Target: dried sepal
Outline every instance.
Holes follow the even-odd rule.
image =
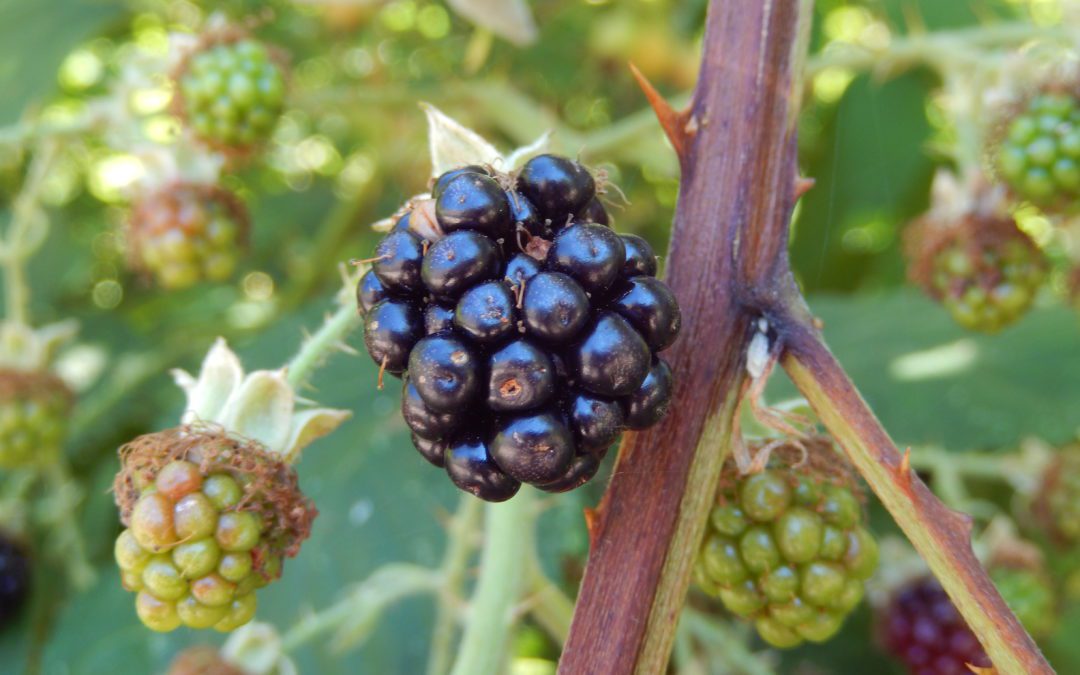
[[[299,458],[300,451],[310,443],[336,429],[351,413],[344,410],[321,408],[296,410],[301,399],[287,380],[284,370],[259,370],[245,375],[239,359],[223,340],[218,339],[207,355],[197,377],[179,369],[173,371],[174,381],[187,393],[187,404],[181,420],[185,424],[215,424],[234,434],[257,441],[270,452],[291,462]]]

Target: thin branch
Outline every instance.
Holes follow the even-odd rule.
[[[480,577],[469,606],[466,626],[451,675],[472,675],[501,672],[506,658],[510,632],[515,619],[514,610],[524,589],[529,541],[534,536],[535,494],[532,488],[525,487],[510,501],[486,505],[485,541],[481,561]]]
[[[3,266],[6,292],[6,315],[8,320],[18,324],[27,324],[30,290],[26,282],[25,264],[28,259],[40,246],[48,231],[48,220],[40,206],[41,192],[46,178],[58,152],[57,142],[44,142],[33,157],[22,188],[13,204],[11,221],[2,243],[2,254],[0,260]]]
[[[982,644],[997,671],[1005,675],[1033,675],[1050,674],[1054,671],[1002,599],[975,556],[971,547],[971,517],[944,507],[903,458],[836,360],[811,327],[794,322],[785,327],[783,338],[787,351],[783,365],[831,433],[926,562]]]
[[[441,587],[437,597],[436,616],[429,654],[427,670],[428,675],[442,675],[448,671],[450,666],[460,598],[470,560],[476,547],[475,538],[480,529],[483,503],[469,494],[462,494],[457,508],[447,529],[447,546],[440,569]]]
[[[350,332],[360,325],[360,318],[354,305],[342,297],[340,306],[333,315],[327,318],[316,333],[305,339],[299,350],[287,367],[287,380],[294,388],[304,385],[312,374],[326,359],[331,353],[342,350],[341,345]]]
[[[977,67],[984,65],[996,55],[985,54],[985,50],[1019,46],[1034,40],[1057,40],[1068,44],[1078,37],[1077,27],[1065,25],[1037,25],[1030,22],[1005,22],[992,25],[983,25],[946,31],[906,35],[892,39],[878,49],[855,44],[834,43],[824,51],[811,57],[807,63],[807,75],[812,76],[831,67],[893,74],[915,66],[926,65],[942,72],[955,69],[960,65]]]

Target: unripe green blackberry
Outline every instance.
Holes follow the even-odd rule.
[[[1048,92],[1032,97],[1010,120],[994,152],[994,164],[1001,178],[1016,195],[1041,207],[1058,210],[1067,210],[1073,207],[1080,196],[1080,102],[1070,93]]]
[[[308,533],[316,511],[297,489],[295,472],[252,442],[242,442],[223,433],[184,428],[138,438],[121,451],[124,467],[116,482],[116,494],[126,528],[117,538],[114,551],[124,586],[136,594],[136,610],[142,622],[153,631],[167,632],[184,625],[192,628],[230,631],[252,620],[257,606],[255,591],[280,576],[282,556],[293,556]]]
[[[241,34],[210,35],[203,45],[187,58],[176,78],[178,94],[177,107],[183,119],[199,139],[211,146],[228,151],[247,152],[269,138],[283,110],[285,95],[285,78],[282,68],[265,45]]]
[[[732,476],[723,480],[716,505],[712,511],[695,570],[695,581],[704,592],[718,597],[729,611],[754,623],[761,638],[779,648],[794,647],[804,641],[823,642],[836,633],[847,616],[863,598],[865,582],[875,570],[878,558],[877,542],[863,526],[862,505],[849,487],[811,472],[779,467],[746,476]],[[730,464],[726,472],[734,474]]]
[[[917,223],[909,233],[908,248],[911,259],[910,276],[931,296],[943,304],[957,323],[970,330],[993,333],[1016,321],[1029,310],[1046,274],[1044,256],[1031,239],[1019,229],[1010,217],[972,212],[956,221],[943,221],[930,216]]]
[[[1034,506],[1035,513],[1051,536],[1064,547],[1072,547],[1080,543],[1080,444],[1072,443],[1060,449],[1044,471]]]
[[[243,205],[233,193],[216,186],[180,182],[155,190],[139,199],[133,207],[129,227],[130,252],[133,266],[151,274],[162,287],[169,289],[185,288],[204,280],[223,282],[231,277],[237,265],[240,250],[246,237],[247,217]]]
[[[55,461],[61,451],[67,431],[67,422],[72,403],[72,394],[62,380],[49,372],[26,372],[10,369],[0,369],[0,470],[33,465],[41,466]]]
[[[1053,632],[1057,624],[1057,609],[1054,590],[1047,577],[1038,570],[1016,567],[999,566],[991,568],[989,575],[1009,607],[1031,635],[1036,638],[1045,637]]]

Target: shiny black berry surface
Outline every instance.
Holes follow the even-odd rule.
[[[389,293],[375,274],[373,270],[368,270],[361,278],[357,286],[357,300],[358,308],[361,314],[366,314],[376,304],[389,297]]]
[[[520,488],[521,483],[508,475],[496,464],[489,452],[487,443],[480,437],[475,435],[466,435],[458,439],[447,447],[444,456],[445,468],[452,482],[459,488],[487,501],[494,502],[504,501],[514,496]]]
[[[499,254],[495,242],[478,232],[463,230],[448,235],[430,245],[421,267],[421,276],[427,291],[437,298],[454,299],[477,282],[495,277],[498,271]]]
[[[406,300],[387,299],[378,303],[367,313],[365,321],[365,345],[372,358],[388,372],[397,374],[404,371],[408,363],[411,350],[423,334],[423,318],[418,308],[412,303]]]
[[[458,175],[448,181],[436,200],[436,216],[440,226],[447,232],[463,229],[471,229],[496,239],[509,235],[511,227],[510,205],[505,193],[495,180],[486,175],[468,172]]]
[[[550,268],[566,274],[577,281],[588,293],[602,294],[616,280],[625,261],[625,247],[619,236],[606,226],[593,223],[574,223],[560,231],[556,236],[548,254],[547,263]]]
[[[15,618],[24,605],[29,594],[31,569],[29,559],[25,550],[20,546],[0,533],[0,627]]]
[[[582,165],[568,158],[547,154],[535,157],[525,164],[520,173],[518,180],[518,188],[556,228],[563,227],[571,216],[586,207],[596,195],[596,187],[594,177]]]
[[[623,242],[625,250],[625,260],[622,270],[622,276],[627,277],[642,276],[655,276],[658,268],[656,255],[648,242],[639,236],[630,234],[619,235]]]
[[[372,264],[372,271],[386,289],[393,292],[409,293],[422,290],[421,265],[423,258],[423,245],[420,238],[408,231],[397,230],[389,233],[376,248],[376,257]]]
[[[658,267],[653,249],[642,237],[614,233],[594,176],[573,159],[541,154],[510,175],[490,167],[466,166],[446,172],[431,183],[431,196],[416,197],[376,249],[371,269],[357,283],[357,304],[365,319],[365,343],[374,362],[388,373],[402,376],[401,410],[416,450],[430,463],[444,468],[454,485],[487,501],[509,500],[525,482],[550,493],[577,489],[596,475],[608,450],[626,429],[645,429],[662,419],[670,407],[675,378],[658,353],[675,342],[682,323],[675,295],[655,277]]]
[[[533,483],[546,483],[560,478],[569,467],[574,455],[574,443],[570,432],[557,415],[551,412],[542,412],[504,418],[496,424],[496,432],[490,446],[492,456],[503,471],[519,481]]]

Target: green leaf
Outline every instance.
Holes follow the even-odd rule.
[[[105,26],[126,13],[125,3],[115,0],[38,0],[34,2],[15,0],[0,0],[0,89],[5,93],[0,102],[0,124],[9,124],[16,121],[22,114],[25,106],[39,102],[55,89],[58,68],[71,49],[83,41],[100,34]]]
[[[1038,310],[997,335],[975,334],[958,327],[941,307],[913,290],[847,298],[820,296],[811,299],[811,307],[825,323],[825,339],[897,444],[938,444],[955,451],[1006,448],[1033,434],[1056,444],[1074,437],[1080,408],[1080,359],[1076,358],[1080,335],[1080,324],[1075,313],[1062,306]],[[774,401],[796,395],[790,384],[779,377],[769,394]]]

